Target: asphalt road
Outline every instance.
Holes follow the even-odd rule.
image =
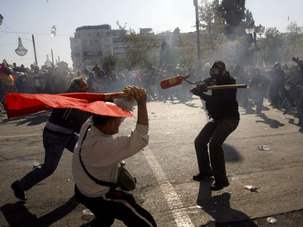
[[[239,126],[226,141],[224,145],[227,172],[230,182],[230,186],[218,192],[210,192],[209,187],[212,180],[200,183],[192,181],[192,176],[198,172],[197,164],[193,141],[208,119],[199,99],[195,99],[184,104],[177,101],[164,103],[160,102],[148,102],[150,125],[150,141],[148,147],[126,161],[127,167],[137,178],[138,184],[134,194],[137,201],[144,207],[151,212],[159,226],[272,226],[266,219],[272,216],[276,221],[275,226],[301,226],[303,221],[303,165],[303,140],[302,133],[298,132],[297,119],[292,115],[284,115],[281,111],[267,106],[262,115],[255,115],[254,107],[247,111],[240,107],[241,119]],[[43,162],[44,152],[42,142],[42,130],[48,117],[48,111],[17,118],[7,119],[5,115],[0,117],[0,178],[1,182],[0,189],[1,194],[0,203],[0,226],[86,226],[93,218],[82,205],[77,202],[73,196],[73,190],[74,184],[71,172],[71,163],[72,153],[65,151],[58,167],[54,174],[25,193],[28,199],[25,203],[15,199],[10,184],[31,170],[34,164]],[[126,134],[135,126],[136,118],[128,118],[121,126],[120,133]],[[257,192],[252,192],[244,188],[245,184],[259,187]],[[265,145],[269,147],[269,151],[259,150],[258,145]],[[114,227],[124,226],[120,221],[115,221]]]

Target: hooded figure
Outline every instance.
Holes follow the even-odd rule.
[[[215,180],[210,189],[213,190],[220,190],[230,184],[226,175],[224,154],[222,146],[227,137],[237,128],[239,121],[238,103],[236,99],[236,89],[228,89],[212,90],[212,94],[210,95],[205,94],[207,86],[214,85],[220,85],[235,84],[235,78],[231,77],[223,61],[216,61],[210,70],[210,77],[204,80],[202,83],[192,90],[193,94],[198,96],[206,102],[206,108],[209,114],[210,120],[204,127],[196,138],[195,141],[195,149],[196,151],[199,169],[199,173],[192,178],[196,181],[201,181],[210,178],[214,176]]]

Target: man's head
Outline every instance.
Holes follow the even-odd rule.
[[[82,77],[79,77],[75,78],[71,81],[68,89],[67,92],[87,92],[88,90],[88,86],[84,78]]]
[[[226,67],[224,62],[220,61],[216,61],[216,63],[215,61],[211,69],[210,70],[210,75],[213,76],[217,76],[224,75],[226,72]]]
[[[111,135],[115,134],[119,132],[119,128],[121,123],[121,117],[102,116],[102,115],[93,114],[92,117],[93,122],[94,126],[98,128],[99,130],[105,134],[110,135]]]
[[[259,68],[255,68],[253,71],[254,75],[260,75],[261,74],[261,70]]]
[[[281,70],[281,64],[278,62],[276,62],[273,67],[274,70],[279,71]]]
[[[13,69],[10,67],[4,67],[3,69],[3,73],[7,75],[12,75],[13,73]]]

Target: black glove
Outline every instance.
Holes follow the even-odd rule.
[[[203,81],[199,81],[198,83],[197,81],[197,85],[196,87],[192,89],[192,93],[195,95],[200,96],[205,92],[207,91],[207,86],[205,82]]]

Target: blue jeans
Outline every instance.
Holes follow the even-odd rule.
[[[30,172],[21,179],[18,183],[21,189],[25,191],[29,189],[52,174],[56,169],[63,152],[64,148],[66,148],[72,152],[77,142],[78,138],[77,134],[68,134],[60,133],[44,128],[43,135],[43,143],[45,150],[45,154],[44,163],[40,166],[37,167]]]

